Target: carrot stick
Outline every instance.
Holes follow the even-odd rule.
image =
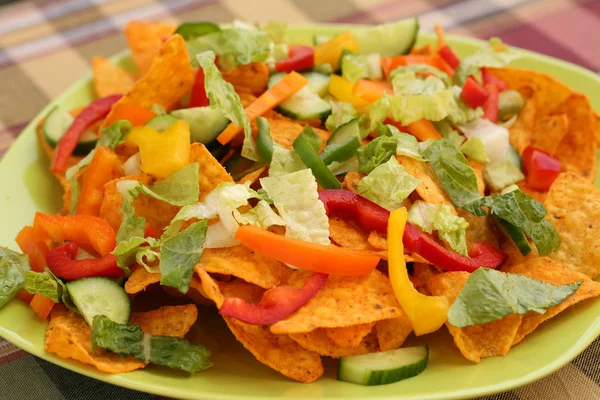
[[[31,308],[34,310],[39,317],[42,322],[47,318],[55,304],[51,299],[45,296],[40,293],[36,293],[30,303]]]
[[[440,135],[437,131],[435,127],[430,121],[423,119],[420,120],[409,124],[408,123],[407,130],[420,141],[424,141],[428,139],[432,139],[436,140],[441,139]]]

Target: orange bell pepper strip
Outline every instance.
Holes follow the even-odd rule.
[[[354,85],[350,82],[342,77],[338,75],[331,75],[329,84],[328,89],[329,93],[338,100],[348,102],[357,107],[367,106],[369,103],[365,100],[353,94]]]
[[[34,221],[34,228],[38,229],[47,234],[51,240],[58,243],[66,241],[74,242],[87,249],[91,249],[96,252],[102,257],[108,254],[116,247],[116,236],[114,231],[108,222],[98,217],[86,215],[60,216],[41,213],[37,211]]]
[[[276,84],[267,90],[245,109],[246,114],[250,122],[263,115],[277,106],[292,96],[308,83],[307,79],[295,71],[292,71]],[[232,122],[226,128],[217,138],[218,142],[224,145],[228,143],[242,131],[244,128]]]
[[[442,26],[436,23],[435,28],[437,38],[436,49],[438,51],[446,45],[444,34],[444,30]]]
[[[42,231],[31,226],[25,226],[17,235],[15,239],[22,252],[28,256],[31,268],[34,272],[43,272],[46,265],[46,258],[51,249],[48,244],[50,241],[49,237]]]
[[[399,208],[391,213],[388,223],[388,271],[393,290],[398,301],[411,321],[414,331],[417,336],[433,332],[437,330],[446,322],[449,305],[448,300],[443,296],[427,296],[420,293],[415,289],[409,278],[404,255],[403,235],[407,220],[407,212],[405,208]]]
[[[251,225],[245,225],[238,228],[235,238],[251,249],[267,256],[303,269],[328,274],[334,274],[355,276],[370,274],[376,267],[380,258],[371,252],[338,247],[331,245],[326,245],[308,242],[276,234]]]
[[[45,296],[40,293],[36,293],[33,297],[30,303],[30,307],[34,310],[39,317],[41,321],[45,321],[48,316],[52,310],[55,304],[51,299]]]
[[[328,63],[332,64],[334,70],[337,70],[340,57],[344,49],[354,52],[358,52],[358,45],[355,39],[350,32],[345,32],[333,37],[331,40],[314,47],[314,64],[317,65]]]
[[[85,172],[81,189],[81,193],[76,208],[76,214],[80,214],[97,216],[99,215],[104,193],[104,185],[108,182],[113,179],[113,174],[119,163],[118,158],[115,153],[107,147],[99,147],[96,152]]]
[[[131,102],[115,104],[102,126],[109,126],[119,120],[128,120],[134,126],[142,126],[156,115],[154,112],[135,103]]]
[[[385,94],[393,94],[393,89],[391,83],[384,81],[373,81],[364,79],[360,79],[354,86],[352,93],[353,96],[359,97],[368,102],[372,103],[380,99]]]
[[[438,140],[442,138],[431,121],[422,119],[406,125],[407,130],[420,141],[424,141],[430,139]]]

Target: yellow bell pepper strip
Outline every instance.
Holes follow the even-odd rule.
[[[272,87],[267,90],[249,105],[245,110],[248,119],[251,123],[258,117],[263,115],[277,106],[292,96],[308,83],[307,79],[295,71],[292,71]],[[228,143],[242,131],[243,127],[232,122],[226,128],[217,138],[217,141],[223,145]]]
[[[328,63],[332,64],[334,70],[338,70],[338,64],[340,56],[344,49],[354,52],[358,52],[358,44],[353,36],[349,31],[336,36],[329,41],[315,47],[314,50],[314,64],[317,65]]]
[[[366,100],[360,97],[353,95],[354,86],[352,83],[338,75],[331,75],[328,89],[330,94],[338,100],[348,102],[355,106],[365,106],[369,104]]]
[[[364,79],[360,79],[354,86],[352,93],[354,96],[359,97],[370,103],[372,103],[380,99],[385,94],[393,95],[393,89],[391,83],[384,81],[375,81]]]
[[[177,120],[164,132],[160,133],[148,126],[134,127],[128,135],[126,141],[137,145],[140,149],[141,161],[141,168],[143,172],[160,178],[164,178],[187,165],[189,163],[190,151],[190,129],[187,121]]]
[[[442,296],[427,296],[420,293],[413,286],[409,278],[404,257],[404,249],[403,240],[404,230],[407,220],[407,212],[405,208],[399,208],[391,213],[388,224],[388,272],[396,298],[410,319],[417,336],[433,332],[437,330],[446,322],[449,305],[448,300]]]

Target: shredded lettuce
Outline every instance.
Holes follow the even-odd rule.
[[[484,145],[482,141],[479,137],[474,137],[469,139],[460,147],[460,151],[474,161],[482,164],[486,164],[490,162],[490,160],[488,156]]]
[[[368,129],[366,129],[366,135],[363,135],[363,138],[367,136],[370,132],[376,129],[377,125],[384,122],[388,116],[390,109],[390,100],[389,95],[385,94],[380,99],[370,105],[368,113]]]
[[[401,73],[396,73],[391,80],[393,88],[394,95],[416,95],[427,94],[432,95],[441,92],[447,88],[443,80],[435,76],[430,76],[424,79],[417,77],[414,71],[408,71]]]
[[[451,86],[451,80],[449,76],[444,72],[432,66],[425,64],[413,64],[415,65],[404,66],[400,66],[396,68],[392,71],[388,77],[388,81],[393,81],[394,77],[404,74],[409,73],[426,73],[434,76],[442,80],[446,86]]]
[[[324,205],[318,198],[317,183],[309,168],[299,171],[275,177],[260,178],[261,185],[268,194],[286,225],[286,236],[314,243],[329,244],[329,224]]]
[[[402,206],[402,202],[414,191],[421,181],[409,174],[403,166],[399,164],[395,157],[391,157],[387,162],[377,167],[359,182],[357,189],[359,194],[387,209],[392,211]]]
[[[358,164],[358,172],[369,173],[379,166],[387,161],[396,154],[397,146],[397,139],[392,136],[380,136],[369,143],[361,147],[357,150]]]
[[[341,68],[343,78],[354,84],[359,80],[365,78],[371,77],[371,68],[368,59],[366,55],[354,54],[347,54],[342,57]]]
[[[451,209],[448,205],[440,204],[432,204],[417,200],[413,204],[408,214],[408,221],[415,225],[419,226],[424,232],[430,233],[437,231],[440,239],[448,243],[453,250],[458,253],[468,257],[468,253],[466,239],[466,230],[470,224],[463,218],[453,214]]]
[[[214,63],[215,57],[214,53],[208,51],[196,55],[195,60],[203,70],[205,75],[205,89],[210,102],[211,108],[220,110],[223,115],[231,121],[239,126],[243,127],[245,136],[242,151],[242,156],[253,161],[260,160],[256,146],[256,142],[252,134],[252,130],[251,126],[239,97],[234,88],[231,84],[223,80],[221,73]],[[197,39],[200,39],[210,35],[206,35]]]
[[[270,21],[261,27],[261,30],[267,33],[271,41],[276,44],[280,44],[283,43],[289,24],[275,21]]]
[[[340,175],[345,174],[352,171],[357,171],[359,166],[358,159],[359,157],[355,156],[343,162],[337,162],[335,161],[328,165],[328,168],[333,175]]]
[[[455,147],[460,148],[465,139],[461,134],[454,129],[448,121],[444,120],[440,121],[432,122],[442,137],[448,139]]]
[[[452,89],[445,89],[435,93],[407,95],[394,95],[390,97],[391,108],[390,106],[392,120],[401,122],[403,126],[422,119],[432,121],[439,121],[447,117],[453,109],[455,103]]]
[[[454,86],[450,89],[452,89],[454,97],[454,102],[453,100],[452,105],[448,110],[448,119],[452,124],[457,125],[464,124],[471,121],[483,117],[483,111],[481,107],[474,109],[469,106],[463,102],[460,96],[462,90],[459,86]]]
[[[30,269],[29,261],[28,257],[4,247],[0,247],[0,308],[10,301],[13,298],[26,286],[26,275]]]
[[[469,76],[477,74],[482,67],[502,67],[521,57],[520,54],[504,45],[499,38],[491,38],[487,46],[482,47],[478,51],[471,55],[462,59],[454,75],[454,80],[456,84],[462,87]]]
[[[272,158],[269,168],[269,176],[279,176],[305,169],[306,167],[299,156],[295,151],[285,149],[276,143],[274,142]]]
[[[325,123],[326,127],[330,132],[334,132],[338,127],[348,122],[353,119],[357,118],[358,115],[354,107],[351,103],[339,101],[332,101],[332,112],[327,118]]]
[[[55,303],[59,303],[61,295],[61,287],[53,276],[46,272],[42,273],[27,271],[25,279],[25,288],[29,293],[34,294],[39,293],[51,299]]]

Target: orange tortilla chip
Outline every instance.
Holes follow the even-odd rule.
[[[146,312],[135,312],[131,314],[130,322],[141,327],[145,333],[155,336],[169,336],[183,338],[189,331],[197,319],[198,313],[196,306],[191,303],[186,305],[170,306],[164,306],[158,309]]]
[[[209,193],[220,184],[224,182],[234,183],[233,179],[221,164],[213,156],[202,143],[192,143],[190,150],[190,163],[197,162],[199,163],[199,174],[200,194],[199,201],[203,201],[208,193]]]
[[[243,184],[250,181],[250,185],[252,185],[258,181],[261,177],[265,175],[265,171],[269,168],[265,165],[265,166],[261,167],[255,171],[249,173],[238,181],[235,183],[242,184]]]
[[[572,270],[586,274],[593,279],[600,274],[600,244],[597,240],[600,236],[600,190],[581,176],[574,173],[561,173],[551,187],[544,205],[548,211],[546,217],[555,227],[561,239],[559,249],[548,256]]]
[[[195,275],[190,282],[189,290],[185,295],[192,300],[195,304],[205,306],[210,306],[214,305],[214,301],[210,300],[208,296],[204,291],[202,287],[202,281],[198,278]]]
[[[562,285],[575,282],[579,280],[585,281],[580,286],[577,291],[562,302],[552,307],[548,308],[544,314],[539,314],[533,311],[524,315],[513,342],[513,345],[517,344],[527,335],[532,332],[543,322],[550,319],[567,308],[581,301],[600,295],[600,283],[591,280],[588,276],[578,272],[570,270],[561,264],[546,257],[530,258],[526,263],[516,265],[510,268],[508,272],[519,274],[556,285]]]
[[[356,347],[361,343],[365,336],[369,334],[373,330],[374,323],[367,323],[363,324],[359,324],[351,326],[334,328],[323,328],[327,336],[337,345],[343,347]]]
[[[269,118],[268,120],[270,127],[270,132],[273,140],[286,149],[293,150],[292,144],[297,137],[298,137],[305,127],[305,125],[288,119],[277,119]],[[328,131],[321,129],[313,128],[314,132],[321,138],[322,142],[319,152],[325,147],[327,141],[331,135]]]
[[[255,284],[266,289],[280,285],[288,267],[282,263],[272,258],[267,257],[243,245],[239,245],[234,247],[222,248],[210,248],[204,250],[200,262],[201,268],[210,273],[216,273],[230,275],[240,278],[250,283]]]
[[[561,162],[561,169],[564,171],[570,171],[578,173],[589,181],[593,181],[595,177],[597,154],[595,142],[595,121],[593,111],[588,97],[582,94],[575,93],[570,96],[558,107],[552,113],[552,115],[560,115],[565,114],[568,118],[568,130],[559,144],[556,150],[556,155]]]
[[[536,123],[536,103],[531,99],[526,101],[525,105],[519,114],[516,121],[509,129],[509,139],[512,145],[519,154],[522,154],[526,147],[530,145],[532,140]]]
[[[372,248],[368,242],[369,232],[360,227],[352,221],[343,219],[336,217],[331,217],[329,220],[329,229],[331,241],[341,247],[365,250],[371,250]]]
[[[387,237],[382,234],[378,232],[372,231],[369,235],[367,240],[370,245],[376,250],[383,250],[387,251],[388,246],[387,245]]]
[[[543,192],[535,190],[529,187],[524,181],[517,183],[517,185],[521,190],[524,193],[532,197],[537,201],[543,204],[544,203],[547,196],[547,192]]]
[[[594,112],[595,128],[596,145],[599,146],[600,146],[600,115],[596,112]]]
[[[360,182],[364,176],[366,176],[367,175],[356,171],[351,171],[345,175],[343,185],[344,188],[354,193],[358,194],[358,190],[357,187]]]
[[[124,31],[132,56],[142,76],[148,72],[154,59],[162,45],[165,38],[171,35],[175,30],[177,25],[159,22],[146,22],[133,20],[127,24]]]
[[[222,305],[225,298],[218,283],[202,268],[201,264],[197,264],[194,269],[200,280],[201,284],[201,288],[197,287],[197,288],[203,296],[213,301],[219,309]]]
[[[458,215],[466,220],[469,224],[469,226],[466,230],[466,239],[468,247],[475,242],[485,240],[499,247],[498,237],[495,232],[491,224],[488,216],[476,216],[466,210],[460,209],[458,211]]]
[[[123,94],[129,92],[133,87],[135,83],[135,80],[133,76],[127,72],[117,67],[104,57],[94,57],[92,61],[92,65],[94,85],[98,97],[103,97],[116,94]]]
[[[429,282],[433,278],[442,272],[436,267],[432,265],[425,263],[415,262],[413,265],[413,272],[411,276],[411,281],[416,288],[425,287]]]
[[[272,325],[270,330],[276,334],[309,332],[320,327],[326,328],[345,327],[353,325],[374,322],[399,316],[402,312],[393,293],[389,279],[376,269],[367,276],[350,276],[330,275],[327,281],[310,301],[289,317]],[[291,275],[288,283],[294,287],[301,287],[312,273],[307,271],[297,270]]]
[[[474,172],[475,173],[477,182],[478,190],[481,195],[485,195],[485,189],[486,187],[484,178],[483,174],[483,170],[484,166],[482,164],[472,161],[468,161]]]
[[[455,327],[446,321],[446,326],[454,339],[454,342],[464,357],[473,362],[478,363],[483,358],[507,354],[511,347],[522,319],[522,315],[516,314],[511,314],[499,320],[484,324],[471,326],[463,328]],[[452,304],[464,286],[470,274],[466,272],[447,272],[434,277],[429,281],[428,288],[432,295],[444,295]]]
[[[179,101],[191,88],[195,79],[184,39],[179,35],[173,35],[163,43],[147,74],[135,83],[132,89],[123,96],[113,107],[107,117],[103,126],[107,125],[107,121],[112,121],[111,113],[123,103],[135,103],[140,106],[149,109],[155,104],[162,105],[166,110],[170,110],[177,105]]]
[[[133,270],[131,275],[124,284],[125,290],[128,294],[136,294],[146,290],[146,288],[154,284],[159,283],[161,277],[159,273],[151,273],[146,270],[143,266],[136,266]]]
[[[62,358],[69,359],[73,359],[83,363],[92,365],[102,372],[111,373],[122,373],[131,371],[145,367],[146,363],[131,357],[123,357],[100,348],[92,350],[91,329],[82,317],[59,304],[54,307],[50,316],[50,321],[45,336],[45,342],[44,347],[45,351],[55,354]]]
[[[380,350],[385,351],[400,348],[412,331],[412,325],[407,315],[403,312],[401,317],[383,320],[376,322],[375,327]]]
[[[376,335],[372,333],[367,334],[359,344],[353,347],[345,347],[337,344],[326,334],[324,329],[317,329],[313,331],[305,333],[290,334],[289,337],[298,343],[299,345],[308,350],[313,351],[323,356],[328,356],[333,358],[337,358],[350,355],[356,355],[377,352],[379,348]]]
[[[567,133],[569,128],[569,117],[565,114],[560,114],[556,115],[549,115],[536,120],[530,144],[535,147],[551,154],[556,154],[559,144]]]
[[[449,206],[455,215],[456,211],[449,197],[443,188],[441,183],[428,163],[421,162],[412,158],[405,156],[397,156],[398,162],[404,166],[409,174],[423,181],[417,186],[416,191],[418,194],[425,202],[435,204],[444,204]]]
[[[248,64],[239,66],[228,71],[222,72],[223,79],[233,85],[237,92],[247,92],[257,96],[261,95],[266,89],[269,78],[269,69],[265,63],[255,62]]]

